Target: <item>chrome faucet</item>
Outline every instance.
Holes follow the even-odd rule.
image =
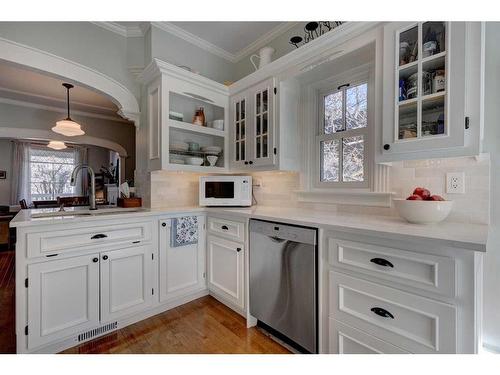
[[[91,180],[89,198],[90,210],[96,210],[95,189],[95,174],[93,170],[90,166],[84,164],[78,165],[74,168],[74,169],[71,176],[70,183],[71,187],[76,185],[76,178],[78,174],[79,171],[83,169],[87,169],[90,176],[90,182]]]

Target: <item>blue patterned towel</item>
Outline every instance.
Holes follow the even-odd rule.
[[[171,234],[171,246],[176,247],[194,244],[198,243],[198,221],[197,216],[190,216],[186,217],[181,217],[172,219]]]

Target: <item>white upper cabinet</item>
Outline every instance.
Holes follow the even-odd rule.
[[[202,76],[186,71],[176,66],[155,59],[145,70],[140,78],[145,87],[144,93],[147,98],[147,115],[145,119],[145,129],[140,129],[140,139],[147,140],[148,150],[148,167],[149,171],[158,170],[180,170],[196,172],[223,172],[227,170],[227,131],[229,96],[227,87]],[[194,118],[199,110],[203,110],[204,118]]]
[[[383,121],[381,143],[378,155],[378,162],[435,157],[477,155],[479,151],[479,141],[482,118],[478,104],[473,98],[481,93],[481,75],[475,70],[482,65],[481,56],[482,40],[480,23],[451,22],[391,22],[384,27],[383,60]]]
[[[298,158],[297,147],[299,134],[298,129],[298,86],[292,86],[286,82],[279,82],[274,78],[270,78],[231,96],[229,143],[230,147],[230,168],[236,170],[240,169],[251,170],[276,170],[280,169],[293,170],[298,168]],[[290,158],[292,148],[294,156]]]

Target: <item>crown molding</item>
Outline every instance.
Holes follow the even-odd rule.
[[[265,46],[277,37],[288,31],[299,24],[301,22],[284,22],[282,23],[261,36],[253,42],[241,50],[237,52],[234,56],[235,61],[233,62],[238,62],[250,54],[256,51]]]
[[[36,103],[19,100],[0,97],[0,103],[5,104],[25,107],[38,109],[65,114],[67,113],[66,108],[40,104]],[[116,122],[125,123],[129,124],[132,120],[111,116],[89,112],[84,111],[72,110],[71,113],[75,115],[80,116],[91,118],[96,118]],[[117,112],[120,116],[124,112],[121,110]],[[133,116],[129,114],[128,118],[133,118]]]
[[[225,59],[231,62],[235,62],[235,55],[195,35],[186,31],[170,22],[151,22],[151,25],[171,34],[215,55]]]
[[[142,37],[145,33],[149,27],[142,27],[142,25],[134,26],[124,26],[119,24],[115,22],[90,22],[97,26],[125,37]]]

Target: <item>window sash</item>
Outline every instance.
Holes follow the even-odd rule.
[[[316,156],[316,178],[315,185],[322,187],[369,187],[369,177],[367,151],[367,143],[369,139],[370,131],[370,122],[369,119],[366,127],[354,129],[347,129],[346,122],[346,105],[347,89],[363,84],[367,84],[367,112],[371,108],[368,102],[370,99],[369,95],[370,91],[368,78],[364,75],[356,79],[348,80],[350,85],[339,88],[319,91],[318,96],[318,110],[317,133],[315,142]],[[363,156],[363,181],[343,181],[344,162],[343,157],[343,138],[349,138],[355,136],[363,136],[364,147]],[[338,171],[339,181],[322,181],[323,163],[323,158],[321,146],[322,141],[339,140],[339,169]],[[333,133],[325,134],[324,128],[325,122],[325,107],[324,98],[329,95],[337,93],[342,91],[342,126],[344,130],[338,131]]]

